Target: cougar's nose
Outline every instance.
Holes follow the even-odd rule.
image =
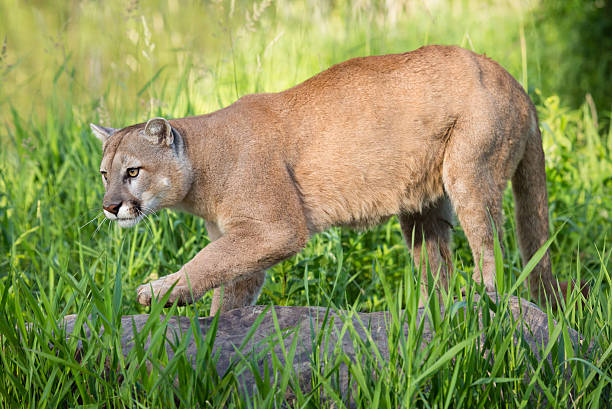
[[[117,215],[120,207],[121,207],[122,202],[103,206],[103,209],[115,215]]]

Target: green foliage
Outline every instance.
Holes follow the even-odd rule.
[[[564,97],[569,104],[578,105],[582,103],[587,92],[591,94],[594,100],[603,112],[609,112],[612,108],[612,96],[609,90],[612,82],[612,2],[608,0],[544,0],[539,8],[534,14],[535,23],[540,29],[542,46],[542,60],[549,62],[544,64],[551,75],[544,79],[543,89],[555,90]]]
[[[612,213],[612,131],[598,95],[609,88],[609,79],[595,67],[585,83],[552,74],[560,59],[588,64],[578,55],[547,56],[549,46],[574,47],[554,23],[555,13],[545,14],[550,3],[504,2],[343,2],[244,1],[198,2],[74,2],[25,4],[16,0],[1,0],[0,5],[0,34],[7,39],[0,51],[0,367],[0,407],[68,407],[79,406],[146,407],[281,407],[285,384],[293,389],[299,407],[343,406],[335,380],[339,363],[345,363],[357,385],[354,397],[357,407],[522,407],[544,399],[552,407],[604,407],[611,402],[611,367],[610,229]],[[467,309],[479,289],[471,286],[472,255],[459,225],[454,232],[455,273],[449,293],[441,300],[433,299],[425,319],[417,317],[418,278],[395,219],[364,233],[335,228],[314,237],[302,253],[270,269],[260,304],[328,306],[348,312],[390,310],[390,361],[382,361],[369,338],[347,321],[344,331],[363,347],[363,362],[348,363],[342,354],[331,355],[325,371],[316,353],[312,384],[325,394],[302,394],[290,366],[282,364],[293,352],[274,360],[275,382],[261,374],[257,395],[249,402],[236,393],[236,373],[252,370],[248,358],[223,377],[215,375],[212,330],[203,338],[194,331],[199,347],[197,372],[180,352],[169,359],[164,348],[165,326],[156,319],[162,308],[143,308],[134,301],[137,285],[177,270],[209,241],[201,219],[164,210],[129,231],[104,222],[100,207],[103,190],[98,173],[100,146],[89,130],[88,122],[118,127],[159,115],[175,117],[208,112],[226,105],[245,93],[282,90],[337,62],[354,56],[406,51],[428,43],[458,44],[495,58],[528,88],[537,105],[547,158],[548,187],[552,230],[557,234],[551,245],[552,266],[559,279],[591,279],[592,295],[585,303],[575,290],[556,313],[549,310],[552,342],[541,349],[551,360],[537,359],[526,345],[511,343],[511,330],[521,324],[510,319],[505,297],[496,306],[484,299]],[[527,298],[516,241],[511,191],[505,196],[504,260],[497,260],[498,277],[504,277],[503,288]],[[122,357],[118,329],[120,315],[144,312],[153,316],[128,359]],[[194,317],[209,313],[210,293],[193,306],[162,311]],[[78,313],[77,336],[67,340],[58,325],[62,316]],[[580,351],[570,348],[567,327],[579,330],[585,338]],[[426,348],[419,348],[424,323],[435,328],[434,338]],[[477,311],[497,311],[485,325],[477,326]],[[314,344],[336,352],[323,335]],[[153,340],[149,355],[141,347],[148,334]],[[449,312],[441,317],[436,303],[443,303]],[[597,105],[583,97],[587,91],[593,95]],[[571,367],[571,379],[558,375]],[[403,336],[400,322],[412,328]],[[599,346],[593,354],[586,353],[589,345]],[[76,357],[77,340],[84,349]],[[84,323],[94,336],[85,337]],[[569,95],[574,106],[558,95]],[[596,2],[583,2],[595,11]]]

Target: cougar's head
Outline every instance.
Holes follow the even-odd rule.
[[[100,167],[101,177],[106,190],[103,201],[104,214],[111,220],[117,220],[119,227],[132,227],[148,214],[165,207],[170,207],[179,203],[188,192],[191,185],[191,166],[186,154],[183,138],[165,118],[153,118],[146,123],[119,129],[108,128],[91,124],[91,128],[96,136],[103,142],[103,155]]]

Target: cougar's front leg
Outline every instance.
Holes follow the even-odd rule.
[[[238,279],[231,283],[228,283],[221,287],[218,287],[213,290],[213,298],[210,313],[213,317],[218,311],[225,312],[235,308],[239,308],[244,306],[253,305],[257,300],[261,290],[265,282],[266,270],[260,270],[248,275],[241,279]],[[212,222],[206,222],[206,227],[210,240],[214,241],[222,236],[221,232],[216,224]]]
[[[279,151],[265,146],[248,143],[240,146],[242,157],[250,158],[232,167],[231,175],[226,177],[223,189],[216,192],[215,216],[217,220],[213,233],[217,238],[203,249],[177,272],[149,284],[145,284],[138,289],[138,301],[142,304],[149,305],[153,297],[164,296],[175,283],[167,303],[187,304],[201,298],[206,291],[223,286],[229,291],[222,301],[216,290],[212,308],[214,313],[220,306],[223,310],[253,302],[262,284],[266,269],[300,251],[307,243],[309,235],[301,197],[291,169],[279,155]]]
[[[219,287],[213,289],[213,298],[211,306],[210,315],[213,316],[220,310],[220,312],[225,312],[233,309],[255,304],[260,294],[262,288],[265,282],[266,274],[266,270],[259,270],[245,277]]]
[[[238,293],[240,303],[252,300],[253,296],[246,293],[253,288],[238,283],[245,280],[253,280],[255,274],[259,273],[259,278],[265,269],[299,252],[307,242],[308,235],[305,229],[296,229],[296,224],[291,221],[270,221],[258,220],[248,217],[230,219],[226,224],[224,234],[203,249],[177,272],[150,283],[140,286],[138,290],[138,300],[141,304],[150,305],[152,297],[162,297],[176,283],[167,302],[168,306],[177,301],[181,305],[191,303],[202,297],[206,291],[229,284],[230,290]],[[219,308],[217,303],[213,303],[213,308]],[[258,291],[263,282],[258,284]]]

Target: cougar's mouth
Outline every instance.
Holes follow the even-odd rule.
[[[156,213],[155,206],[157,205],[156,201],[150,201],[145,205],[141,201],[133,199],[134,200],[128,200],[121,203],[118,208],[115,206],[108,206],[103,208],[103,212],[107,219],[117,222],[118,226],[122,228],[129,228],[135,226],[142,220],[146,218],[150,215]]]
[[[135,201],[130,201],[120,206],[117,213],[115,214],[108,212],[105,208],[104,212],[107,218],[111,220],[116,221],[120,228],[127,228],[135,226],[141,220],[147,215],[141,208],[140,204]]]
[[[119,218],[115,219],[120,228],[127,228],[135,226],[143,217],[143,215],[139,215],[135,217],[125,218]]]

